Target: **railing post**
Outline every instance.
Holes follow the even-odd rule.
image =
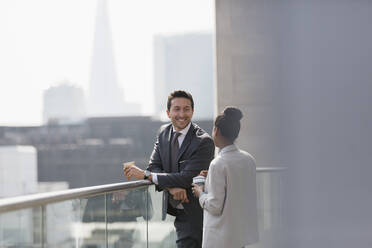
[[[148,196],[149,198],[149,193],[148,191],[149,187],[147,187],[145,192],[146,198],[146,245],[147,243],[146,247],[148,248],[149,246],[149,228],[148,230],[149,224],[149,201]]]
[[[105,213],[105,234],[106,248],[108,248],[108,225],[107,210],[107,193],[105,193],[104,196],[105,196],[104,199],[104,203],[105,207],[104,205]]]
[[[41,207],[41,248],[44,248],[45,246],[45,241],[47,236],[46,231],[47,233],[46,224],[46,219],[45,221],[46,215],[46,207],[47,206],[43,205]]]

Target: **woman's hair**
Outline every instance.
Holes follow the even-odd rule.
[[[220,132],[222,136],[229,140],[229,141],[234,142],[237,137],[238,137],[240,129],[240,121],[243,117],[242,113],[238,108],[234,107],[226,107],[223,112],[219,115],[217,117],[215,121],[215,127],[217,127]]]

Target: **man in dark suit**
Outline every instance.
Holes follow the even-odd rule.
[[[194,110],[194,104],[193,99],[190,93],[183,91],[174,91],[169,95],[167,105],[167,114],[172,123],[161,127],[150,160],[148,168],[145,171],[135,166],[128,167],[124,170],[126,177],[134,177],[138,179],[148,179],[155,183],[157,191],[163,191],[163,219],[165,219],[166,213],[175,216],[175,225],[177,236],[177,248],[201,248],[203,213],[197,198],[192,195],[191,188],[192,178],[198,175],[201,170],[207,170],[214,155],[214,144],[212,139],[206,132],[196,125],[191,122]]]

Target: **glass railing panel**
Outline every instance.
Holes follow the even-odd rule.
[[[106,247],[106,227],[107,229],[106,220],[106,208],[105,206],[106,198],[105,194],[96,196],[82,199],[81,198],[80,203],[81,215],[79,223],[77,223],[77,228],[80,234],[78,240],[78,247],[85,248],[100,248]]]
[[[147,187],[138,188],[119,191],[107,195],[106,207],[107,209],[107,237],[108,247],[126,247],[147,248],[147,220],[152,217],[152,213],[148,211],[148,203],[149,199]]]
[[[259,242],[253,245],[252,248],[274,248],[282,247],[284,230],[285,230],[284,206],[285,202],[284,188],[283,183],[284,183],[285,171],[278,171],[274,172],[258,172],[256,177],[257,181],[257,197],[258,219],[259,234],[260,236]]]
[[[174,223],[174,217],[167,215],[166,220],[162,221],[162,193],[156,192],[154,184],[148,189],[151,200],[151,204],[148,210],[153,212],[152,218],[148,221],[148,236],[149,248],[176,248],[176,235],[174,226],[173,221]]]
[[[4,248],[11,247],[41,247],[42,233],[42,214],[41,207],[30,209],[26,209],[0,214],[0,247]]]
[[[64,201],[56,203],[45,205],[44,218],[43,239],[44,243],[43,247],[79,247],[80,234],[80,230],[81,208],[79,199],[74,199],[72,200]]]
[[[174,217],[167,215],[166,220],[162,221],[162,193],[155,192],[155,186],[151,185],[107,193],[102,192],[98,195],[86,198],[78,198],[40,206],[33,209],[28,208],[0,214],[0,247],[81,247],[85,248],[124,247],[176,248],[176,235],[174,225]],[[286,171],[262,171],[257,173],[257,195],[258,217],[260,240],[252,248],[274,248],[284,247],[283,242],[285,235],[286,226],[284,213],[286,200],[284,186],[286,175]]]

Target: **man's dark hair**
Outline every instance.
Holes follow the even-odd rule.
[[[218,115],[215,121],[215,127],[217,127],[220,132],[222,136],[229,140],[230,142],[234,142],[237,137],[238,137],[240,130],[240,121],[243,117],[242,113],[238,108],[234,107],[228,107],[219,115]]]
[[[171,101],[175,98],[185,98],[190,100],[191,104],[192,110],[194,110],[194,103],[192,95],[188,92],[181,90],[177,90],[173,92],[168,96],[167,107],[168,111],[170,111],[171,105]]]

